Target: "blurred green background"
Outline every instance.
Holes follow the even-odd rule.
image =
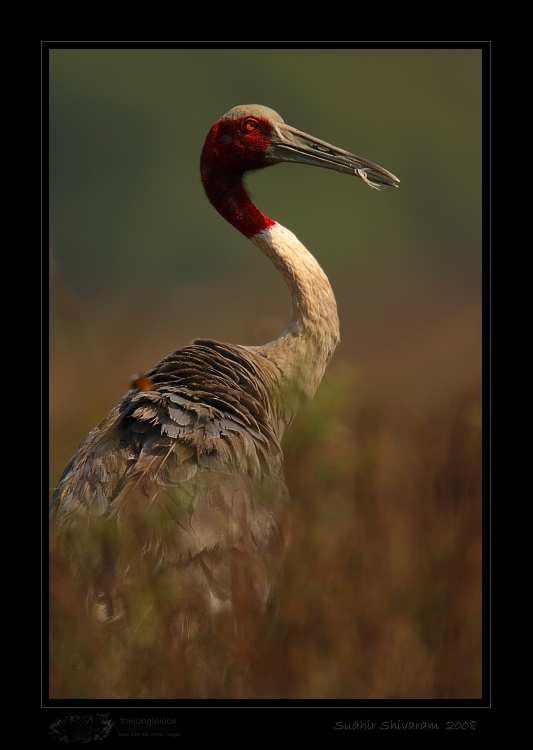
[[[50,487],[82,439],[128,389],[131,373],[148,371],[162,357],[198,336],[245,344],[264,343],[283,331],[290,311],[289,293],[268,260],[218,216],[205,197],[199,177],[199,155],[209,126],[233,106],[257,102],[275,109],[291,125],[384,166],[402,179],[399,189],[378,193],[342,174],[286,164],[248,176],[248,187],[261,210],[293,231],[318,259],[336,290],[343,339],[318,394],[285,436],[287,477],[295,505],[295,537],[289,558],[281,616],[278,669],[265,697],[356,698],[480,698],[481,340],[481,254],[482,50],[473,49],[51,49],[50,58]]]

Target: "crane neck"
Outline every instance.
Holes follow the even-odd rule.
[[[251,238],[252,242],[270,258],[285,280],[291,294],[292,306],[290,322],[284,332],[276,339],[255,349],[277,366],[282,375],[282,401],[285,412],[281,420],[288,426],[301,406],[314,395],[321,381],[327,366],[340,340],[339,325],[336,302],[330,283],[318,262],[292,232],[274,221],[271,226]]]
[[[207,197],[211,203],[223,218],[249,239],[271,226],[275,223],[261,212],[254,204],[250,198],[243,184],[244,172],[223,165],[213,164],[202,154],[201,169],[202,180]]]
[[[339,342],[339,324],[334,294],[327,278],[317,261],[292,232],[264,215],[252,202],[243,184],[243,174],[202,158],[201,171],[203,184],[210,202],[225,219],[254,243],[272,261],[283,277],[289,289],[292,300],[291,318],[288,326],[278,339],[259,347],[248,347],[272,362],[280,373],[274,398],[281,433],[292,420],[303,403],[314,395],[332,355]]]

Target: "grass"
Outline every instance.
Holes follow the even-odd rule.
[[[450,411],[424,419],[416,418],[389,404],[345,404],[345,372],[337,385],[334,372],[311,409],[297,422],[286,446],[288,482],[294,502],[294,538],[287,565],[282,612],[290,679],[289,697],[381,699],[481,698],[481,434],[478,416],[479,392],[464,394]]]
[[[441,388],[438,399],[405,398],[401,388],[390,387],[391,378],[378,382],[371,372],[354,365],[353,360],[337,359],[331,366],[313,402],[306,406],[289,430],[284,441],[286,475],[293,503],[292,541],[287,557],[277,617],[265,651],[257,656],[255,676],[245,681],[243,697],[264,700],[289,699],[480,699],[482,687],[481,566],[481,394],[478,374],[473,372]],[[117,684],[119,672],[122,695],[149,699],[187,697],[171,680],[141,679],[139,668],[123,673],[124,645],[92,629],[70,583],[68,570],[54,567],[51,578],[52,610],[51,631],[51,697],[113,697],[106,686]],[[52,369],[51,468],[52,486],[82,435],[105,414],[110,385],[91,376],[90,366],[99,371],[100,363],[80,336],[81,328],[69,312],[68,328],[78,345],[78,362],[66,369],[60,352]],[[62,382],[70,383],[75,402],[85,404],[68,419],[57,407]],[[161,672],[170,669],[162,651]]]

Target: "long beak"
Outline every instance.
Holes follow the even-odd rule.
[[[302,132],[281,122],[275,129],[272,135],[271,143],[267,149],[266,156],[270,163],[291,162],[316,166],[360,177],[372,188],[379,190],[388,186],[397,187],[400,181],[395,175],[378,165],[337,147]]]

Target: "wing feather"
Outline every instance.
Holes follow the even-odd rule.
[[[267,607],[276,588],[288,535],[287,515],[288,497],[274,415],[273,396],[265,382],[274,380],[272,371],[266,379],[264,369],[270,366],[251,351],[203,340],[174,353],[146,375],[152,390],[132,389],[99,425],[85,439],[63,473],[51,503],[52,536],[99,617],[137,623],[136,632],[144,631],[156,612],[164,612],[165,637],[189,639],[188,654],[201,634],[212,633],[216,623],[231,621],[230,633],[242,633]]]

